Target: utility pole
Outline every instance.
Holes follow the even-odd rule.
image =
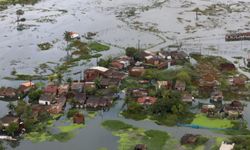
[[[140,40],[138,40],[138,51],[140,51]]]

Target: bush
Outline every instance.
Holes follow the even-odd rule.
[[[71,118],[72,117],[76,114],[79,113],[79,110],[75,109],[70,109],[67,114],[67,118]]]

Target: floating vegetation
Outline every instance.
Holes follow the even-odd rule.
[[[85,127],[83,124],[70,124],[72,125],[64,126],[60,126],[56,128],[59,128],[61,132],[71,132],[77,129],[79,129]]]
[[[43,51],[48,50],[54,46],[50,43],[48,42],[46,42],[44,43],[38,44],[38,47]]]
[[[117,120],[107,120],[102,123],[103,126],[112,132],[113,135],[120,137],[119,141],[119,145],[118,149],[121,150],[129,150],[134,149],[135,145],[140,144],[145,144],[148,148],[149,149],[165,150],[166,148],[166,142],[170,139],[169,135],[165,132],[160,131],[156,130],[146,130],[139,128],[137,128],[133,126],[122,122]],[[171,145],[167,145],[168,147]]]
[[[14,76],[10,77],[4,77],[4,79],[9,80],[47,80],[47,77],[45,76],[38,75],[34,75],[20,74],[15,74]]]

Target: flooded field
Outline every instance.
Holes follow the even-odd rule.
[[[232,32],[248,32],[250,29],[250,2],[247,0],[222,0],[218,1],[204,0],[109,0],[72,0],[68,1],[50,0],[43,0],[34,5],[22,5],[9,6],[7,10],[0,11],[0,86],[8,86],[17,87],[21,81],[11,81],[6,79],[14,68],[19,74],[24,74],[35,75],[34,69],[43,63],[62,63],[67,55],[66,48],[67,43],[63,40],[63,35],[65,31],[74,31],[84,36],[88,32],[95,32],[98,34],[92,40],[106,44],[110,46],[110,50],[102,52],[103,57],[114,56],[118,56],[124,53],[124,48],[129,47],[135,47],[139,46],[144,49],[155,50],[168,49],[169,45],[181,45],[181,49],[187,52],[199,52],[210,55],[219,55],[232,61],[236,60],[232,57],[248,57],[250,41],[225,42],[225,34]],[[116,119],[129,123],[142,128],[151,129],[156,129],[166,131],[178,139],[183,135],[190,132],[199,134],[215,136],[222,136],[206,130],[174,127],[170,128],[157,125],[150,121],[133,121],[118,117],[123,101],[119,101],[117,105],[108,112],[104,113],[103,119],[100,115],[87,123],[87,127],[79,130],[79,132],[75,138],[66,143],[52,142],[33,143],[29,141],[20,141],[19,146],[15,148],[19,150],[36,149],[36,150],[49,149],[56,149],[67,150],[73,147],[77,150],[79,149],[93,150],[104,147],[110,150],[116,150],[118,138],[114,136],[100,125],[103,120]],[[76,73],[96,64],[96,59],[92,59],[86,63],[81,63],[71,68],[71,71],[64,76],[70,76],[79,79],[80,75]],[[19,23],[23,26],[22,31],[17,30],[19,25],[16,21],[17,17],[16,12],[19,8],[25,11],[23,16],[27,21]],[[46,51],[39,50],[38,43],[49,42],[53,43],[53,47]],[[0,117],[8,112],[7,105],[9,103],[0,101]],[[249,116],[250,106],[249,104],[245,112],[245,118],[248,122],[248,127],[250,127],[250,120]],[[194,10],[198,8],[199,10],[197,18]],[[241,70],[241,72],[250,77],[249,73]],[[244,65],[242,59],[238,65]]]

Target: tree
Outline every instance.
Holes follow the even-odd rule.
[[[37,103],[42,93],[42,90],[36,90],[32,91],[28,94],[29,100],[31,103]]]
[[[14,136],[15,132],[17,132],[18,128],[19,130],[19,125],[16,123],[10,123],[8,127],[6,128],[6,132],[10,135]]]
[[[16,106],[11,102],[9,102],[9,104],[7,106],[8,108],[11,112],[15,110]]]
[[[62,73],[57,73],[56,77],[57,79],[58,84],[61,84],[63,80],[63,76]]]
[[[65,31],[64,34],[64,40],[68,42],[72,39],[71,38],[70,35],[68,31]]]
[[[67,114],[67,118],[71,118],[72,117],[76,114],[80,112],[76,109],[70,109]]]
[[[126,48],[125,52],[126,50],[126,55],[130,57],[132,57],[136,60],[139,60],[140,56],[140,51],[137,49],[133,47],[130,47]]]
[[[198,12],[202,11],[197,7],[198,8],[196,8],[192,11],[195,11],[196,15],[196,20],[198,20]]]
[[[25,101],[21,100],[19,100],[15,109],[16,114],[20,117],[24,114],[27,109],[27,105]]]
[[[177,80],[178,80],[182,81],[186,83],[190,83],[191,82],[191,78],[188,72],[184,71],[180,71],[176,76]]]
[[[100,66],[104,67],[109,68],[112,61],[112,57],[107,58],[106,60],[104,59],[100,59],[97,63],[98,66]]]
[[[20,16],[23,15],[24,15],[24,11],[20,9],[16,11],[17,19],[18,22],[20,20]]]
[[[96,78],[94,81],[95,85],[97,89],[101,89],[101,79],[100,78]]]

